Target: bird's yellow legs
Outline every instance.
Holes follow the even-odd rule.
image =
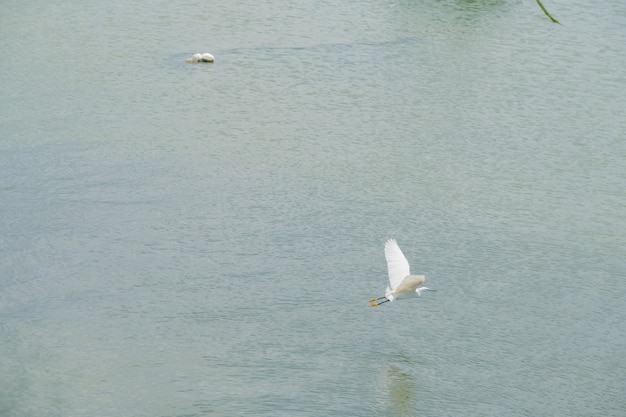
[[[374,298],[376,297],[369,299],[368,302],[371,302],[370,307],[375,307],[386,302],[387,302],[391,301],[385,297]],[[379,303],[375,302],[379,300],[384,300]]]

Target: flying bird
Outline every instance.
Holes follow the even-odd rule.
[[[413,298],[417,296],[421,296],[421,293],[425,291],[436,291],[427,287],[421,286],[425,281],[425,275],[410,275],[410,266],[406,258],[399,247],[395,239],[389,239],[385,244],[385,256],[387,263],[389,279],[389,285],[386,290],[384,297],[372,298],[368,301],[371,307],[375,307],[381,304],[403,298]]]

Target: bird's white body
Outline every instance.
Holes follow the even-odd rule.
[[[425,275],[409,275],[404,278],[399,286],[395,290],[388,286],[385,292],[385,296],[390,301],[394,301],[395,299],[406,298],[413,298],[419,296],[422,289],[418,287],[423,284],[425,280]]]
[[[421,293],[430,289],[422,286],[425,281],[425,275],[410,275],[410,266],[406,258],[399,247],[395,239],[389,239],[385,245],[385,257],[387,262],[389,281],[389,285],[386,290],[384,297],[370,299],[370,302],[375,302],[371,306],[376,306],[382,303],[395,300],[396,299],[420,297]],[[375,301],[383,299],[386,300],[376,304]]]

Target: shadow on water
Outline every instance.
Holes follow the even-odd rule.
[[[514,2],[507,0],[453,0],[445,1],[437,0],[430,5],[425,5],[428,7],[439,7],[448,15],[454,15],[458,18],[470,20],[479,19],[486,17],[498,10],[509,9]],[[536,2],[542,12],[554,23],[560,23],[545,7],[541,0],[536,0]],[[424,6],[426,2],[421,2],[420,6]],[[409,4],[405,1],[404,3]]]
[[[403,14],[397,19],[404,24],[414,24],[415,21],[420,21],[420,16],[425,14],[430,16],[430,19],[441,23],[464,22],[471,25],[479,22],[488,21],[504,13],[509,13],[514,5],[511,1],[507,0],[435,0],[424,2],[416,2],[409,0],[399,0],[398,5],[401,6],[397,9]]]

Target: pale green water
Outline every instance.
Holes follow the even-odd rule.
[[[3,2],[0,6],[0,68],[3,98],[0,110],[0,416],[539,416],[622,416],[626,407],[626,118],[626,6],[615,0],[592,6],[580,0],[543,2],[564,25],[552,25],[533,1],[420,1],[296,2],[284,1],[261,3],[128,2],[108,5],[86,2]],[[381,295],[387,283],[382,243],[391,236],[397,238],[416,273],[426,273],[428,285],[439,290],[424,297],[368,309],[366,299]],[[217,57],[214,65],[185,65],[184,58],[207,50]]]

